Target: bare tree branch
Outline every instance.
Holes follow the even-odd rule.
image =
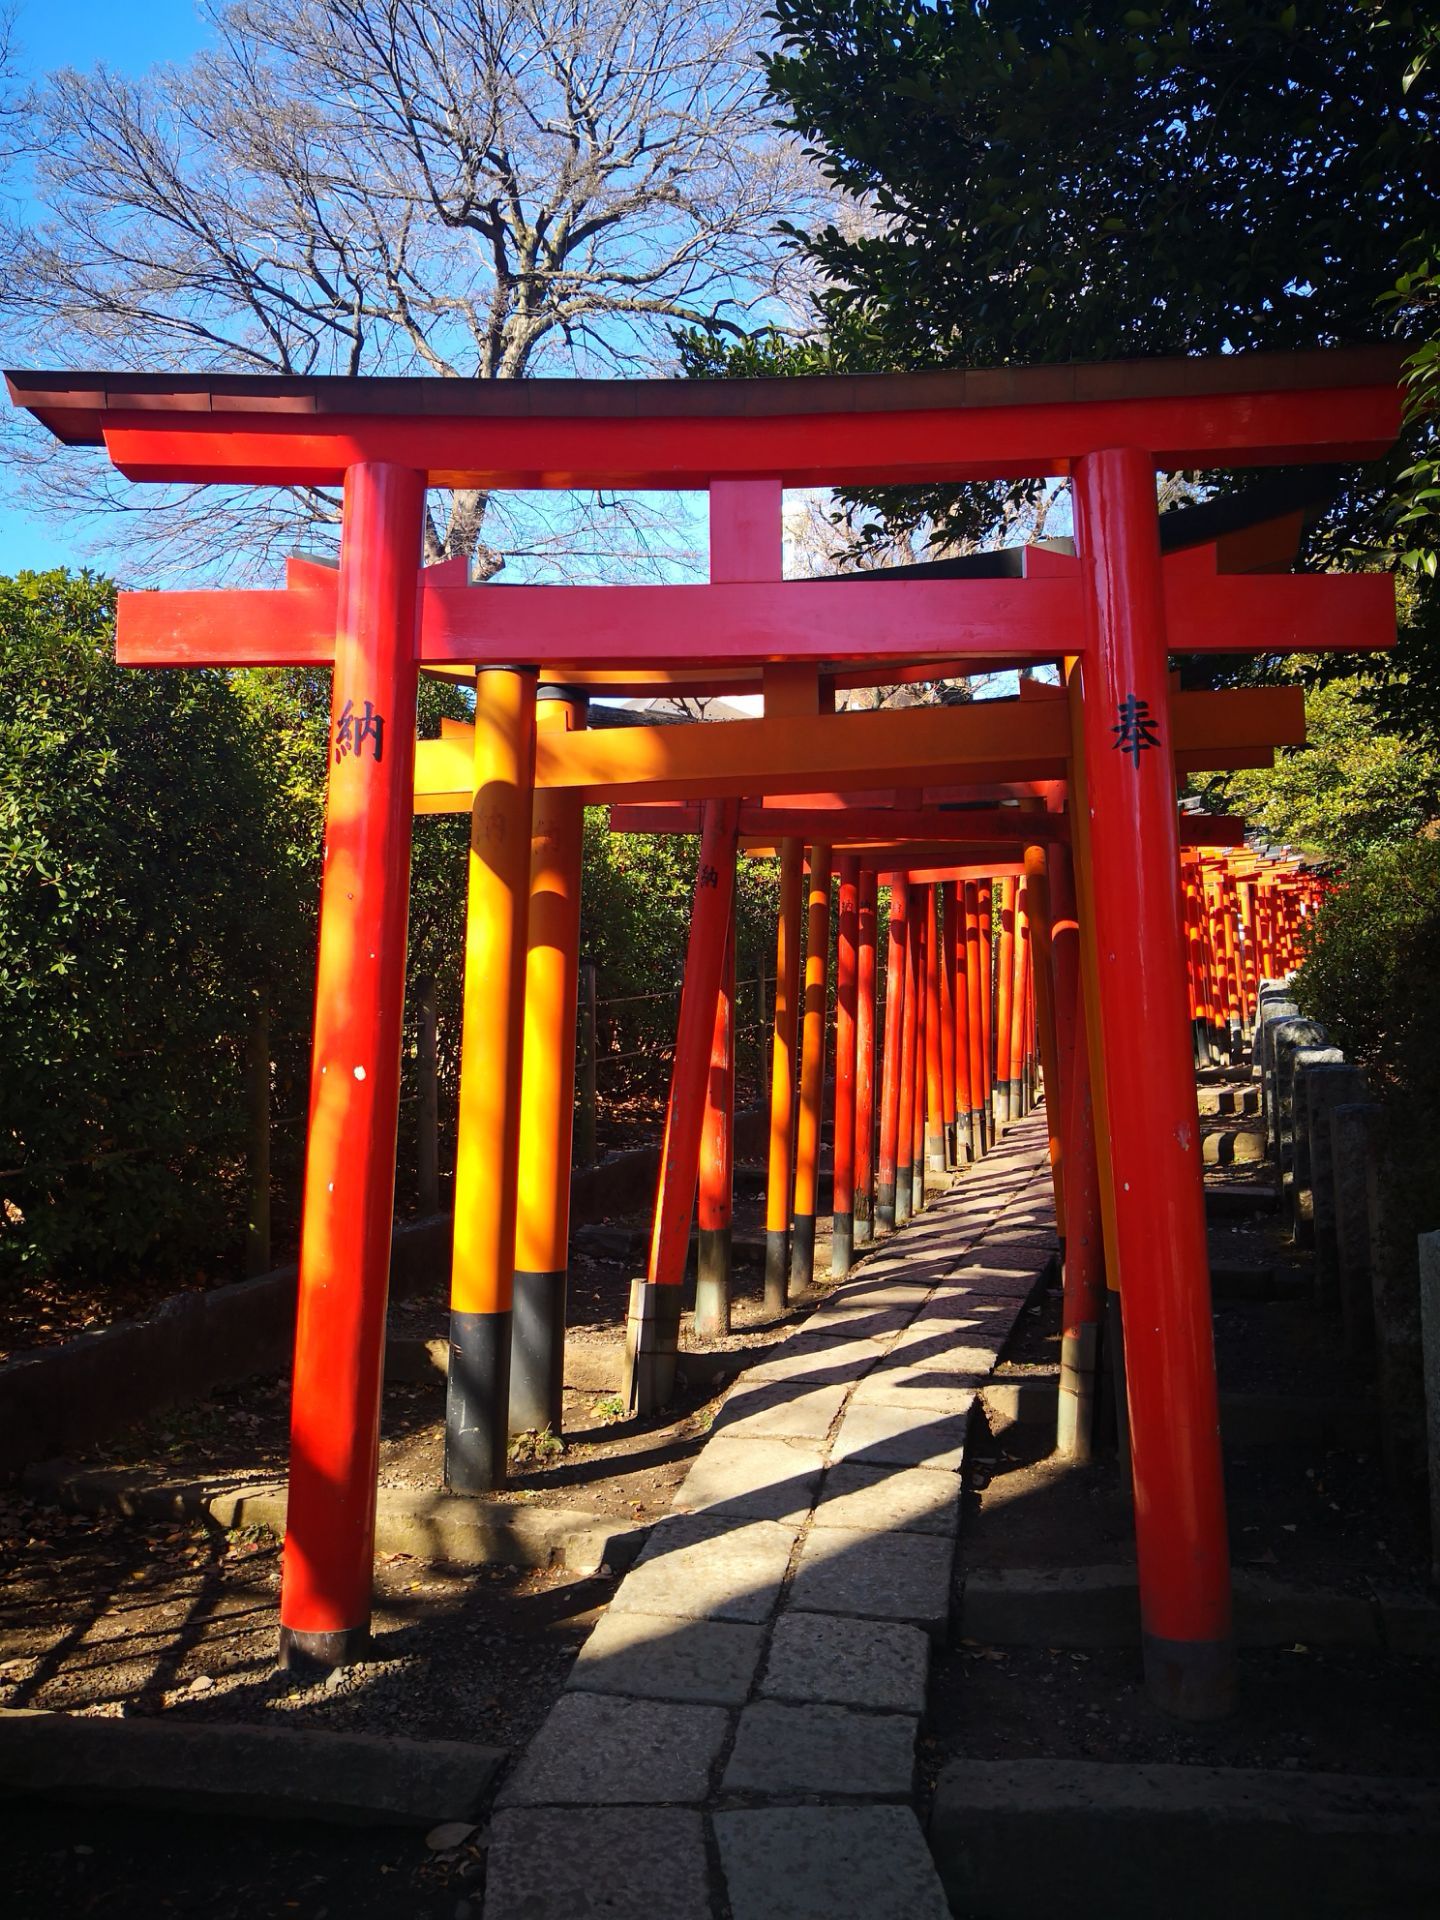
[[[778,223],[805,220],[821,192],[800,151],[771,127],[753,54],[762,27],[737,0],[239,0],[214,12],[217,46],[190,62],[133,80],[102,70],[56,74],[25,103],[42,216],[5,233],[17,257],[0,285],[9,356],[36,364],[517,379],[543,371],[605,373],[667,364],[670,325],[739,318],[774,300],[785,270]],[[126,556],[174,569],[251,566],[310,526],[333,523],[333,504],[312,494],[138,497],[81,453],[62,456],[10,432],[34,500],[103,527],[121,510]],[[435,557],[465,554],[485,573],[503,564],[492,501],[472,491],[434,500],[427,544]],[[506,534],[537,551],[563,552],[562,523],[589,553],[605,538],[595,503],[576,503],[526,537],[512,508]],[[617,549],[631,551],[641,524],[654,531],[654,504],[613,520]]]

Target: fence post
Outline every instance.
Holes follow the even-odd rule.
[[[244,1270],[248,1278],[269,1272],[271,1267],[271,1081],[269,989],[262,984],[252,1016],[246,1044],[246,1066],[248,1199]]]
[[[432,975],[420,976],[416,984],[418,1023],[417,1063],[417,1168],[418,1204],[421,1215],[439,1212],[438,1125],[438,1058],[436,984]]]
[[[582,1164],[593,1165],[598,1157],[596,1062],[597,1030],[597,965],[592,959],[582,958],[579,964],[578,1026],[580,1055],[578,1076],[579,1094],[577,1117],[577,1157]]]

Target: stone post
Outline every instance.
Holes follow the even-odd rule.
[[[1337,1174],[1333,1145],[1332,1116],[1338,1106],[1364,1101],[1366,1086],[1364,1072],[1350,1064],[1336,1063],[1308,1068],[1303,1079],[1304,1119],[1309,1158],[1310,1224],[1315,1252],[1315,1284],[1317,1304],[1330,1308],[1339,1305],[1339,1263],[1337,1229]]]
[[[1294,1113],[1293,1108],[1293,1058],[1301,1048],[1323,1047],[1326,1043],[1325,1029],[1317,1022],[1297,1016],[1278,1021],[1271,1030],[1268,1110],[1270,1125],[1270,1146],[1281,1175],[1282,1191],[1288,1194],[1293,1177]]]
[[[1430,1525],[1433,1576],[1440,1582],[1440,1231],[1420,1234],[1418,1242],[1424,1392],[1425,1398]]]
[[[1376,1103],[1361,1102],[1341,1104],[1330,1110],[1330,1129],[1335,1221],[1336,1281],[1347,1350],[1353,1354],[1370,1352],[1375,1342],[1374,1313],[1371,1294],[1368,1192],[1368,1165],[1381,1109]]]
[[[1425,1415],[1421,1342],[1415,1193],[1399,1170],[1393,1115],[1382,1107],[1374,1127],[1374,1147],[1367,1164],[1367,1208],[1369,1224],[1370,1268],[1384,1465],[1390,1483],[1400,1488],[1425,1469]]]
[[[1311,1159],[1308,1125],[1306,1082],[1309,1074],[1323,1068],[1344,1065],[1343,1051],[1333,1047],[1297,1048],[1290,1062],[1290,1096],[1292,1147],[1289,1182],[1287,1187],[1282,1176],[1282,1201],[1288,1207],[1293,1242],[1298,1247],[1313,1247]]]
[[[1291,999],[1272,996],[1261,1000],[1254,1041],[1254,1071],[1261,1081],[1262,1120],[1268,1149],[1274,1152],[1275,1128],[1271,1078],[1273,1067],[1272,1037],[1275,1026],[1282,1020],[1296,1017],[1299,1009]]]

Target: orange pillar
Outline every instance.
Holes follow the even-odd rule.
[[[418,584],[425,485],[422,474],[376,462],[352,466],[345,479],[310,1100],[293,1379],[289,1495],[280,1605],[280,1663],[340,1666],[361,1656],[369,1639],[380,1400],[391,1245],[414,785]]]
[[[873,1237],[875,1186],[875,1107],[877,955],[877,914],[878,880],[873,869],[861,872],[859,882],[857,952],[856,1082],[854,1164],[853,1239],[855,1245],[867,1244]]]
[[[531,854],[536,678],[534,671],[496,668],[477,674],[474,781],[465,957],[462,1053],[457,1142],[444,1474],[446,1488],[460,1493],[480,1493],[503,1485],[507,1464],[517,1181]]]
[[[797,1049],[803,879],[803,844],[789,836],[781,842],[773,1042],[770,1099],[771,1103],[766,1208],[766,1241],[764,1294],[766,1311],[773,1316],[785,1312],[789,1261],[794,1135],[794,1115],[798,1061]]]
[[[1012,1119],[1022,1118],[1030,1110],[1031,1094],[1027,1049],[1028,1045],[1027,1004],[1029,972],[1029,934],[1026,885],[1023,876],[1017,880],[1015,901],[1011,1022]]]
[[[823,842],[811,846],[799,1106],[796,1141],[795,1193],[791,1244],[790,1297],[805,1293],[813,1283],[822,1095],[824,1078],[831,873],[831,848]]]
[[[1143,1646],[1148,1691],[1157,1705],[1182,1717],[1211,1717],[1230,1710],[1234,1694],[1230,1583],[1196,1091],[1188,1032],[1167,659],[1154,460],[1142,450],[1126,448],[1085,455],[1075,463],[1073,487],[1087,642],[1082,710],[1088,804],[1071,823],[1086,835],[1097,953],[1097,987],[1124,1340]]]
[[[660,1163],[647,1275],[632,1282],[626,1341],[624,1397],[631,1415],[643,1416],[668,1403],[673,1391],[684,1281],[697,1188],[705,1099],[733,900],[739,807],[732,799],[705,802],[699,856]]]
[[[836,1052],[832,1163],[832,1234],[830,1271],[833,1277],[842,1277],[850,1268],[854,1242],[859,888],[859,857],[848,854],[841,859],[838,909],[836,983]]]
[[[509,1431],[562,1431],[570,1190],[573,1134],[583,817],[581,796],[561,789],[538,789],[533,796],[518,1165],[525,1170],[517,1191],[509,1409]],[[588,698],[563,687],[542,686],[537,693],[536,727],[569,732],[585,726]]]

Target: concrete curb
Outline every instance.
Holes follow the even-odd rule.
[[[0,1710],[0,1787],[7,1795],[199,1812],[418,1827],[474,1819],[506,1754],[501,1750],[460,1742],[266,1728],[230,1723],[114,1719],[19,1709]]]
[[[1114,1565],[1057,1569],[975,1568],[964,1575],[960,1618],[964,1637],[984,1644],[1076,1648],[1129,1648],[1139,1644],[1139,1600],[1134,1566]],[[1408,1596],[1374,1590],[1367,1596],[1296,1586],[1241,1568],[1233,1573],[1236,1643],[1255,1648],[1293,1645],[1387,1649],[1393,1653],[1415,1654],[1440,1649],[1440,1608],[1421,1595]]]
[[[408,1553],[436,1564],[566,1568],[579,1572],[629,1565],[642,1546],[648,1529],[585,1510],[489,1500],[430,1491],[381,1488],[377,1502],[376,1551]],[[62,1461],[27,1469],[22,1483],[29,1494],[75,1512],[111,1512],[138,1519],[203,1519],[226,1531],[261,1525],[283,1536],[287,1494],[283,1483],[244,1484],[221,1487],[201,1482],[136,1483],[124,1474],[75,1471]]]

